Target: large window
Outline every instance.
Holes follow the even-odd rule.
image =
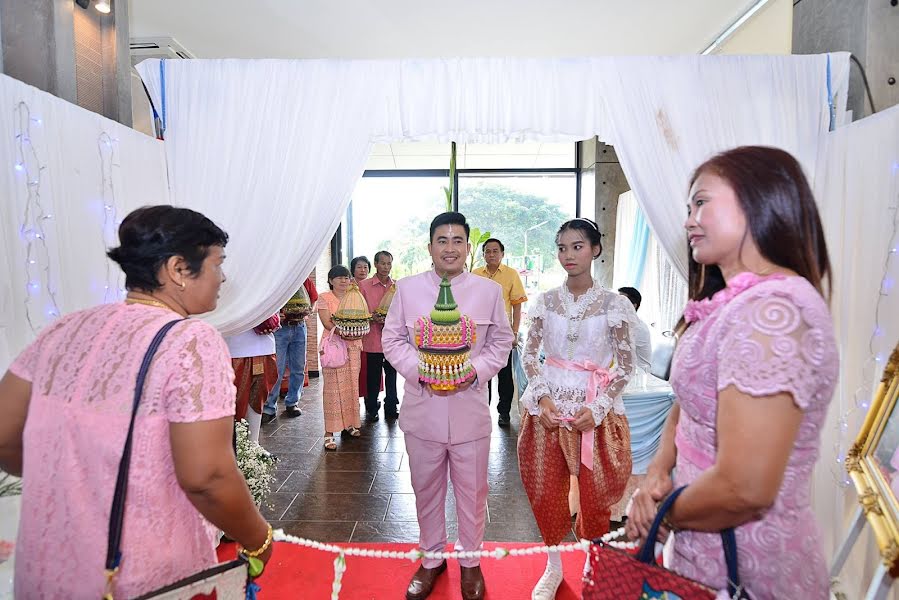
[[[446,197],[442,187],[447,185],[447,178],[434,176],[407,176],[403,177],[364,177],[357,186],[342,230],[345,235],[346,263],[354,256],[365,255],[372,261],[375,253],[380,250],[388,250],[394,257],[392,274],[395,279],[430,269],[431,262],[427,249],[429,223],[434,217],[445,210]]]
[[[579,177],[575,144],[526,143],[497,145],[461,144],[457,146],[458,210],[465,214],[471,225],[501,240],[506,248],[505,263],[519,271],[530,298],[562,282],[565,275],[556,258],[554,236],[563,221],[577,216]],[[364,255],[371,259],[377,250],[388,249],[394,256],[393,276],[399,278],[426,270],[432,265],[427,251],[428,227],[432,218],[447,209],[444,188],[448,183],[450,144],[412,143],[404,144],[376,145],[364,175],[357,187],[341,229],[342,261],[347,264],[353,256]],[[475,267],[483,264],[482,253],[479,248],[473,258]]]
[[[505,247],[505,264],[518,270],[525,285],[529,298],[535,298],[539,292],[561,284],[566,274],[556,259],[555,235],[561,223],[576,216],[576,177],[574,173],[543,174],[535,172],[524,174],[488,174],[464,173],[459,176],[459,209],[472,225],[500,240]],[[474,266],[484,265],[482,251],[477,249]]]

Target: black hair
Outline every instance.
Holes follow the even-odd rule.
[[[626,287],[618,288],[618,292],[626,296],[631,302],[634,305],[635,311],[638,310],[642,302],[642,296],[639,291],[635,287]]]
[[[377,264],[382,256],[386,256],[393,260],[393,256],[389,251],[385,250],[381,250],[377,252],[376,252],[374,256],[374,262]]]
[[[330,289],[333,290],[333,285],[331,284],[331,280],[337,277],[346,277],[352,279],[351,273],[347,267],[340,265],[334,265],[329,271],[327,275],[328,284]]]
[[[503,243],[498,239],[494,238],[490,238],[484,242],[482,246],[482,251],[486,251],[486,247],[489,243],[493,242],[498,244],[502,253],[506,252]]]
[[[470,237],[470,227],[466,220],[465,216],[461,213],[457,212],[444,212],[433,219],[430,225],[429,236],[430,242],[433,243],[434,239],[434,235],[437,228],[444,225],[459,225],[464,228],[466,239]]]
[[[355,269],[358,263],[363,262],[368,266],[369,271],[371,271],[371,264],[367,257],[363,255],[364,256],[358,256],[352,259],[350,263],[350,271],[353,275],[351,276],[355,277]]]
[[[169,258],[180,255],[185,261],[190,275],[194,277],[199,274],[212,246],[225,246],[229,238],[226,232],[201,213],[189,209],[164,205],[140,207],[127,215],[119,226],[119,246],[108,251],[107,256],[118,264],[126,276],[125,288],[151,293],[163,286],[158,277],[159,271]]]
[[[562,233],[567,230],[572,230],[580,232],[584,235],[587,241],[593,246],[598,246],[600,250],[598,255],[593,256],[595,260],[602,252],[602,238],[597,225],[594,221],[584,218],[575,218],[562,224],[557,233],[556,238],[556,243],[559,243]]]

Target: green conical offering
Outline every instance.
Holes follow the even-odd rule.
[[[436,324],[445,325],[452,325],[458,323],[460,319],[460,313],[452,293],[451,284],[447,277],[444,275],[441,281],[437,302],[430,314],[431,321]]]

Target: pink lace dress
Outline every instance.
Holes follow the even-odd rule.
[[[755,600],[828,597],[828,575],[810,502],[811,478],[819,454],[820,434],[838,375],[838,353],[827,303],[804,278],[778,276],[763,278],[745,272],[732,279],[728,287],[708,300],[688,303],[684,316],[692,323],[679,342],[672,367],[672,383],[681,411],[676,435],[677,455],[675,486],[689,484],[714,463],[716,451],[716,404],[718,392],[732,385],[753,397],[789,392],[804,415],[776,502],[762,519],[736,528],[740,579]],[[726,586],[726,573],[719,534],[683,531],[676,535],[673,570],[720,590]]]
[[[46,328],[9,368],[15,375],[32,382],[32,393],[24,433],[23,505],[16,554],[15,594],[18,599],[101,598],[105,583],[104,570],[110,505],[129,419],[137,370],[153,336],[167,322],[179,317],[170,310],[142,305],[113,304],[100,306],[62,317]],[[234,415],[235,391],[227,346],[218,332],[204,321],[190,320],[177,324],[165,338],[151,366],[136,421],[122,544],[122,562],[115,592],[116,598],[128,598],[156,589],[216,563],[214,529],[190,503],[176,480],[169,438],[169,423],[211,420]]]

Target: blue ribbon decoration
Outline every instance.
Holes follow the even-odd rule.
[[[161,101],[161,114],[162,124],[161,137],[163,137],[166,129],[167,119],[166,94],[165,69],[165,60],[164,58],[159,61],[160,77]]]
[[[262,590],[259,585],[252,581],[249,581],[246,587],[246,600],[257,600],[257,593]]]
[[[829,131],[835,131],[836,111],[832,89],[831,64],[831,59],[830,54],[827,54],[826,61],[826,75],[827,97],[829,109]]]

